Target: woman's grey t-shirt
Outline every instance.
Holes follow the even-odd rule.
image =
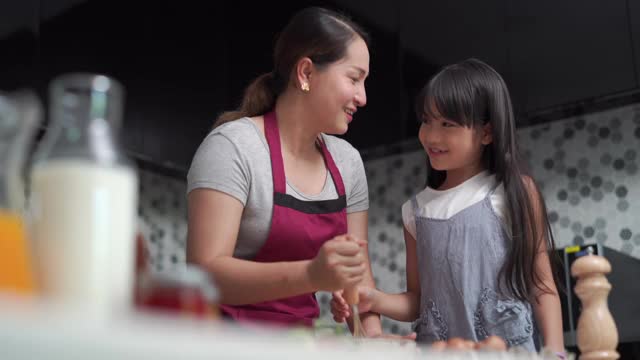
[[[187,192],[200,188],[207,188],[221,191],[238,199],[244,206],[234,256],[238,258],[252,259],[266,240],[270,228],[273,204],[273,185],[270,156],[266,139],[254,121],[248,118],[242,118],[222,125],[211,131],[198,148],[193,160],[187,176]],[[346,141],[337,137],[323,134],[323,139],[337,166],[344,182],[347,200],[347,213],[351,213],[368,210],[369,204],[367,184],[363,162],[358,151]],[[303,194],[287,181],[286,193],[299,199],[309,201],[334,199],[338,197],[332,178],[327,171],[325,186],[320,193],[312,195]]]

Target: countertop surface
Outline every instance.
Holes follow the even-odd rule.
[[[435,353],[413,343],[392,343],[387,340],[356,340],[348,336],[323,335],[305,330],[292,330],[282,331],[260,328],[241,328],[225,323],[190,319],[178,317],[135,312],[100,319],[88,316],[78,307],[70,308],[43,302],[6,297],[0,297],[0,344],[3,359],[48,359],[90,359],[94,360],[109,359],[182,359],[291,359],[295,358],[308,360],[319,359],[344,360],[363,359],[495,359],[543,359],[536,354],[457,352]]]

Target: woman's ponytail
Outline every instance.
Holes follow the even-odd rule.
[[[258,76],[245,90],[242,102],[238,110],[223,112],[216,120],[214,124],[214,128],[224,123],[245,117],[250,117],[263,114],[269,110],[274,106],[277,95],[274,75],[271,72]]]

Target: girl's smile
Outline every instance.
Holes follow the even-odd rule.
[[[444,150],[432,147],[428,147],[427,150],[428,155],[430,158],[434,157],[438,157],[444,155],[448,153],[448,150]]]

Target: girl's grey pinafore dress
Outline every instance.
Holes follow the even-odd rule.
[[[479,342],[491,335],[497,335],[504,339],[509,347],[520,346],[530,351],[536,351],[534,340],[534,326],[531,305],[508,296],[500,295],[498,274],[507,256],[510,241],[490,201],[491,191],[484,199],[468,207],[446,220],[428,218],[419,216],[418,207],[415,195],[412,199],[416,225],[417,256],[421,291],[420,304],[420,315],[413,325],[419,342],[430,343],[455,337],[460,337]]]

